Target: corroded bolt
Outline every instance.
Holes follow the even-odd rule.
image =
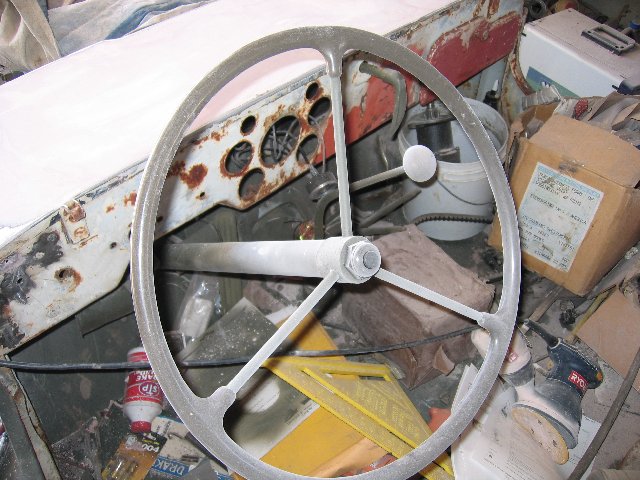
[[[371,243],[367,241],[360,241],[347,247],[347,254],[346,265],[347,269],[359,279],[366,279],[376,274],[381,265],[381,256],[379,250]]]

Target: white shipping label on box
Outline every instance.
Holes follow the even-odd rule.
[[[538,162],[521,203],[518,214],[522,251],[527,253],[561,271],[569,271],[577,252],[595,216],[603,196],[602,192]]]

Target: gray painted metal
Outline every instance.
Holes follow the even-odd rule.
[[[269,57],[295,48],[314,48],[325,56],[330,77],[338,73],[346,48],[367,52],[395,63],[430,88],[456,117],[471,140],[487,173],[501,222],[505,257],[503,266],[504,286],[499,308],[495,314],[482,314],[477,322],[492,333],[486,358],[473,384],[456,411],[430,438],[406,456],[380,470],[358,475],[353,478],[364,480],[402,479],[413,475],[432,461],[454,441],[471,421],[484,401],[497,375],[508,347],[516,315],[520,281],[520,254],[516,215],[512,197],[497,154],[479,120],[454,87],[438,71],[422,58],[397,43],[367,32],[343,27],[319,27],[296,29],[272,35],[240,50],[208,74],[187,97],[165,129],[151,157],[141,180],[135,212],[132,236],[132,282],[134,303],[141,336],[152,366],[167,397],[186,425],[202,444],[235,471],[249,479],[295,480],[309,478],[279,470],[252,457],[230,439],[223,429],[223,415],[234,401],[238,381],[220,388],[208,398],[197,397],[187,386],[173,361],[162,331],[154,289],[152,248],[156,215],[165,178],[186,129],[209,99],[226,84],[249,67]],[[331,271],[294,315],[301,314],[321,297],[321,293],[338,279],[339,273]],[[346,218],[347,208],[341,208],[342,233],[350,236],[350,219]],[[346,175],[342,172],[341,207],[348,201],[348,185]],[[344,132],[336,130],[336,152],[344,141]],[[346,170],[346,156],[338,154],[339,167]],[[342,110],[334,104],[333,117],[341,116]]]

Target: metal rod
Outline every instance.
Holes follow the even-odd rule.
[[[400,166],[371,176],[367,178],[356,181],[350,184],[350,191],[353,192],[366,188],[377,183],[392,179],[402,175],[405,173],[404,167]]]
[[[342,101],[341,83],[341,79],[340,75],[329,75],[331,98],[333,116],[334,132],[338,187],[341,227],[341,232],[342,236],[352,236],[352,225],[347,161]]]
[[[230,242],[211,243],[173,244],[165,246],[160,253],[162,269],[247,274],[258,274],[282,276],[296,276],[318,278],[325,276],[327,272],[320,269],[317,260],[324,241],[320,240],[310,240],[305,242],[295,241]]]
[[[466,317],[480,323],[484,320],[485,314],[454,300],[408,280],[381,268],[375,276],[381,280],[396,286],[406,291],[429,301],[437,304]]]
[[[367,62],[362,62],[359,67],[360,72],[374,76],[393,86],[395,90],[394,105],[394,111],[390,128],[390,132],[388,136],[389,140],[393,140],[397,134],[404,118],[407,107],[407,94],[406,83],[404,77],[399,71],[389,68],[382,68],[376,65],[371,64]]]

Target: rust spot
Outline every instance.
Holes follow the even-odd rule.
[[[201,164],[196,164],[191,167],[188,172],[184,171],[184,170],[180,172],[179,176],[182,181],[191,189],[198,187],[202,182],[208,173],[208,169],[205,165]]]
[[[295,107],[291,106],[287,110],[284,104],[280,104],[277,109],[275,113],[265,118],[264,124],[265,128],[269,128],[279,119],[287,114],[296,114]]]
[[[73,289],[75,289],[82,281],[83,280],[82,277],[79,272],[78,272],[74,270],[73,273]]]
[[[124,197],[124,204],[126,207],[129,203],[132,206],[134,206],[136,202],[137,197],[137,193],[135,192],[131,192],[129,195]]]
[[[475,18],[477,17],[481,14],[483,6],[484,6],[485,0],[481,0],[479,1],[478,1],[474,10],[472,14],[472,17]]]
[[[80,238],[84,238],[88,236],[90,234],[85,226],[81,226],[81,227],[76,228],[73,233],[74,237]]]
[[[494,15],[498,10],[500,6],[500,0],[489,0],[488,12],[488,16],[490,17]]]
[[[210,135],[211,140],[220,141],[221,137],[222,137],[222,133],[217,131],[213,131]]]
[[[192,140],[190,143],[197,146],[208,140],[208,137],[206,136],[201,138]]]
[[[170,176],[178,176],[185,168],[185,164],[184,160],[180,160],[180,161],[173,163],[169,170],[167,175]]]
[[[55,272],[55,278],[61,283],[67,285],[70,292],[73,292],[82,281],[83,279],[79,272],[69,266],[64,268],[60,269]]]
[[[508,59],[509,67],[515,81],[518,86],[522,91],[526,95],[533,93],[534,91],[524,76],[519,64],[517,55],[511,54]],[[502,95],[503,99],[510,97],[507,95]]]
[[[82,206],[76,201],[72,201],[65,205],[63,214],[70,222],[74,223],[79,221],[85,218],[86,214]]]
[[[108,205],[105,210],[107,214],[108,213],[109,213],[115,210],[115,205],[111,204],[112,205]]]
[[[6,304],[2,306],[2,317],[8,319],[12,317],[13,315],[12,309],[11,309],[9,305]]]

